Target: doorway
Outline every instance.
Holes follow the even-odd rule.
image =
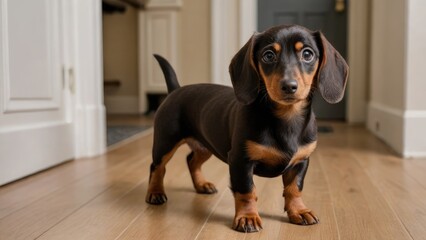
[[[132,0],[102,0],[103,42],[103,72],[104,102],[107,114],[107,146],[110,147],[148,129],[152,124],[150,118],[139,113],[139,100],[138,51],[138,13],[144,7],[142,1]]]
[[[274,25],[291,24],[296,24],[304,26],[312,30],[321,30],[329,41],[343,57],[347,60],[347,0],[301,0],[297,1],[289,0],[262,0],[258,2],[258,30],[262,31]],[[313,107],[318,119],[337,120],[345,120],[346,116],[346,94],[342,101],[336,104],[331,105],[324,101],[318,92],[314,94]]]

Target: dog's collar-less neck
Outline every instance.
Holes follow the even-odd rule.
[[[284,105],[276,102],[270,99],[260,101],[256,101],[253,105],[257,108],[256,111],[261,113],[260,109],[264,110],[268,110],[264,113],[273,113],[272,117],[282,121],[288,122],[292,122],[296,121],[300,122],[302,120],[307,121],[311,118],[312,106],[312,101],[310,97],[306,99],[298,102],[294,104],[288,105]]]

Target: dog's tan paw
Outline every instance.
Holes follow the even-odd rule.
[[[290,222],[295,224],[302,225],[311,225],[319,223],[319,219],[315,213],[309,209],[305,209],[301,210],[297,210],[287,211],[287,212]]]
[[[196,192],[202,194],[213,194],[218,192],[214,184],[209,182],[204,182],[206,183],[201,184],[198,186],[196,186]]]
[[[168,199],[165,193],[148,193],[145,200],[147,203],[155,205],[160,205],[166,203]]]
[[[264,228],[262,226],[262,221],[259,215],[257,214],[253,214],[249,215],[235,216],[232,228],[237,231],[249,233],[252,232],[257,232]]]

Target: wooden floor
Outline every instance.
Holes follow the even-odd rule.
[[[426,159],[404,160],[397,157],[382,143],[361,127],[350,127],[341,123],[333,123],[334,133],[320,134],[318,148],[311,158],[311,163],[306,179],[304,198],[308,206],[317,212],[321,220],[320,224],[313,226],[299,226],[290,224],[283,210],[282,187],[280,178],[271,179],[255,178],[259,199],[259,210],[265,228],[259,233],[244,234],[233,231],[230,227],[234,212],[234,202],[230,191],[227,166],[216,159],[212,159],[204,165],[205,175],[218,186],[219,192],[214,195],[199,195],[194,192],[184,158],[189,151],[186,146],[181,147],[169,164],[165,182],[169,201],[165,206],[151,206],[144,202],[151,156],[152,135],[148,133],[99,157],[73,161],[0,188],[0,239],[147,239],[316,239],[360,239],[364,240],[379,239],[426,239]]]

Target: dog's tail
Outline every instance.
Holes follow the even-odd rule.
[[[158,62],[163,72],[165,78],[168,91],[168,93],[170,93],[174,90],[178,88],[180,88],[180,86],[178,82],[176,74],[173,68],[169,62],[164,58],[161,56],[157,54],[153,54],[156,59]]]

